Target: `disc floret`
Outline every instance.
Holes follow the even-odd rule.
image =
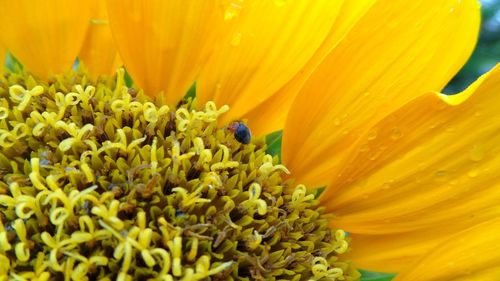
[[[158,104],[124,84],[124,72],[120,70],[116,78],[92,82],[81,72],[61,76],[46,85],[25,74],[10,73],[0,78],[0,280],[58,280],[64,277],[75,280],[357,280],[359,275],[349,262],[338,257],[349,249],[345,231],[329,229],[329,219],[303,185],[293,186],[282,178],[287,169],[267,153],[264,141],[257,139],[248,144],[238,141],[227,127],[218,127],[217,118],[229,109],[226,105],[219,108],[211,101],[201,110],[196,110],[191,102],[183,103],[174,108]]]

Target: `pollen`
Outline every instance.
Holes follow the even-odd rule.
[[[199,111],[190,100],[173,107],[164,105],[143,95],[142,91],[127,87],[124,80],[124,70],[118,70],[116,77],[93,81],[80,71],[57,77],[45,84],[24,73],[8,73],[0,77],[0,280],[326,280],[359,280],[359,272],[341,255],[349,250],[349,239],[344,231],[327,227],[330,218],[303,185],[295,186],[282,178],[288,171],[277,158],[266,154],[264,139],[254,139],[247,144],[238,141],[228,127],[218,125],[218,117],[230,109],[226,106],[218,107],[210,101]]]

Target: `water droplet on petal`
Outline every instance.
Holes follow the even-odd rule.
[[[392,129],[390,133],[390,137],[395,140],[401,138],[403,135],[402,131],[398,128],[396,127]]]
[[[436,172],[435,175],[436,178],[434,179],[437,181],[444,182],[442,181],[447,181],[448,179],[448,175],[447,171],[443,170],[440,170]]]
[[[442,170],[436,172],[436,176],[441,177],[446,175],[446,171]]]
[[[377,138],[377,131],[373,130],[369,132],[367,138],[369,140],[373,140]]]
[[[236,47],[237,46],[241,43],[242,34],[238,32],[233,34],[230,42],[231,45]]]
[[[334,120],[334,124],[335,126],[339,126],[341,124],[341,120],[339,118],[335,118]]]
[[[485,155],[485,151],[483,146],[475,143],[469,152],[469,156],[470,160],[478,162],[479,161],[483,160]]]
[[[227,20],[231,20],[239,16],[240,13],[243,7],[242,6],[242,0],[234,2],[233,2],[229,4],[224,13],[224,19]]]

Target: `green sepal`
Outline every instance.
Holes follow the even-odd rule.
[[[196,96],[196,82],[194,82],[187,92],[185,96],[184,95],[184,100],[189,100],[189,98],[194,99]]]
[[[125,83],[125,85],[129,88],[131,88],[132,87],[134,83],[132,78],[127,70],[125,69],[124,79]]]
[[[282,134],[282,130],[268,134],[266,137],[266,141],[267,147],[266,153],[267,153],[273,156],[278,156],[281,163],[281,152]]]
[[[395,274],[389,273],[382,273],[366,271],[364,270],[360,270],[361,275],[362,273],[361,281],[388,281],[392,280],[395,276]]]
[[[9,52],[8,51],[6,55],[5,66],[6,68],[13,72],[22,72],[23,67],[22,65],[17,58],[16,58]]]

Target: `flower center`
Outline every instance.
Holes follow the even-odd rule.
[[[123,70],[119,70],[116,80],[108,79],[92,84],[81,72],[59,77],[46,85],[25,74],[9,73],[0,79],[0,275],[12,278],[38,278],[42,280],[79,279],[156,280],[198,280],[210,278],[214,280],[281,280],[358,279],[359,275],[349,262],[338,259],[348,248],[345,232],[328,228],[328,220],[312,194],[308,194],[304,186],[293,187],[281,178],[286,169],[277,159],[265,153],[266,146],[263,140],[242,141],[229,126],[218,128],[216,119],[230,108],[226,106],[218,108],[211,101],[200,111],[195,110],[191,102],[182,103],[175,108],[159,106],[138,92],[125,86]]]

